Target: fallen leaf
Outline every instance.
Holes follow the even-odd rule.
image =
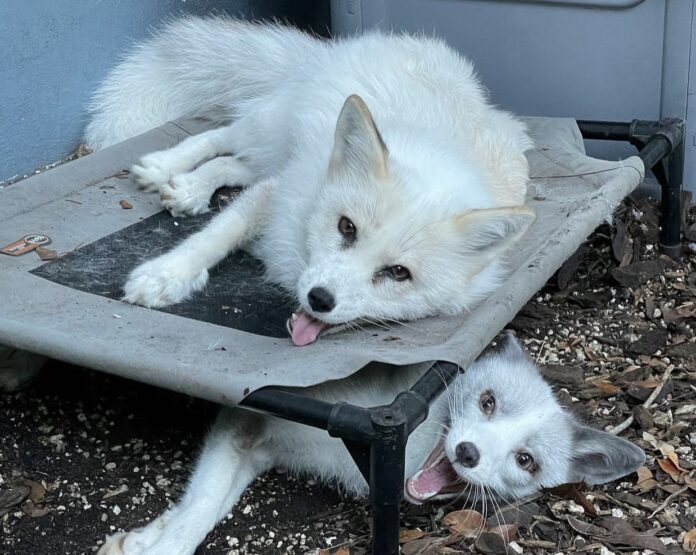
[[[517,538],[518,526],[517,524],[501,524],[488,529],[488,532],[495,534],[501,537],[505,543],[509,543]]]
[[[123,199],[119,201],[119,205],[120,205],[122,209],[132,209],[133,207],[133,205],[131,203],[124,199]]]
[[[604,393],[610,395],[615,395],[621,391],[621,388],[608,382],[604,381],[593,382],[594,386]]]
[[[22,484],[30,488],[29,499],[35,503],[42,503],[45,497],[46,489],[41,483],[31,480],[23,480]]]
[[[350,555],[350,551],[348,547],[343,546],[335,549],[323,549],[319,551],[319,555]]]
[[[442,523],[449,528],[450,532],[458,534],[465,537],[475,537],[477,533],[486,528],[486,523],[482,514],[474,510],[461,510],[449,513],[442,518]]]
[[[399,542],[402,543],[415,540],[423,537],[428,534],[418,529],[410,530],[412,529],[401,529],[399,535]]]
[[[683,547],[685,551],[692,553],[696,553],[696,527],[687,532],[683,539]]]
[[[669,459],[658,459],[657,462],[661,469],[671,477],[675,482],[679,482],[679,478],[681,473],[674,465]]]
[[[584,522],[571,515],[567,515],[566,519],[570,526],[577,532],[583,535],[595,537],[602,537],[607,535],[608,531],[601,527]]]
[[[2,516],[24,501],[31,493],[31,488],[25,485],[18,485],[0,491],[0,516]]]
[[[58,257],[57,251],[46,248],[47,247],[38,246],[35,250],[41,260],[44,261],[52,260]]]
[[[112,176],[118,179],[126,179],[130,175],[130,171],[125,169],[115,174]]]
[[[20,507],[22,511],[29,516],[35,518],[39,518],[44,516],[52,510],[45,505],[34,503],[31,499],[27,499],[22,503]]]
[[[489,532],[482,532],[476,539],[473,546],[481,553],[489,555],[505,554],[507,550],[507,544],[500,535]]]
[[[401,547],[400,555],[435,555],[436,553],[440,553],[443,548],[444,538],[423,538],[404,543]]]
[[[637,470],[638,479],[636,485],[641,492],[646,493],[652,490],[657,486],[657,482],[654,478],[652,472],[645,466],[640,466]]]

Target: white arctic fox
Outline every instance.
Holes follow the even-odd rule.
[[[295,345],[311,344],[327,327],[360,321],[394,321],[463,311],[489,294],[502,280],[501,254],[522,236],[534,219],[533,211],[523,206],[529,169],[524,153],[531,145],[522,122],[490,105],[470,63],[438,39],[375,33],[345,40],[323,41],[291,28],[219,18],[189,19],[170,23],[152,39],[138,46],[113,70],[95,96],[85,141],[93,148],[102,148],[178,117],[198,113],[214,114],[232,124],[188,138],[174,148],[145,155],[131,171],[139,184],[149,191],[158,192],[165,208],[175,215],[205,213],[213,190],[225,184],[249,187],[205,228],[169,252],[134,269],[124,287],[125,300],[147,306],[162,306],[178,302],[205,286],[209,270],[235,248],[246,247],[264,262],[269,278],[295,295],[300,308],[288,322]]]
[[[551,390],[514,338],[508,336],[497,350],[483,355],[435,401],[425,422],[409,437],[406,454],[405,498],[416,503],[468,488],[476,490],[479,498],[488,490],[506,501],[528,496],[544,488],[571,482],[605,483],[636,470],[644,461],[644,452],[628,441],[581,424],[559,406]],[[216,523],[228,514],[249,484],[261,473],[278,466],[338,483],[350,493],[365,495],[368,489],[342,442],[320,430],[239,409],[223,409],[207,440],[186,491],[179,503],[143,528],[110,536],[100,550],[99,555],[191,555]],[[304,391],[313,397],[331,402],[340,400],[366,407],[389,404],[398,393],[413,385],[422,372],[417,366],[410,369],[384,367],[338,382],[327,383]]]

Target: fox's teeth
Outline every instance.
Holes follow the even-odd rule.
[[[291,318],[290,319],[293,323],[299,318],[299,314],[296,312],[295,312],[291,314]]]

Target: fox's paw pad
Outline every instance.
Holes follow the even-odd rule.
[[[133,165],[131,169],[131,173],[134,177],[135,181],[139,184],[141,188],[148,192],[156,192],[160,187],[168,182],[171,174],[171,169],[165,152],[153,152],[142,157],[138,164]]]
[[[183,174],[170,178],[167,183],[160,186],[160,197],[163,207],[174,217],[189,215],[194,215],[209,212],[209,203],[212,192],[211,188],[209,187],[199,179],[192,175]]]
[[[132,272],[123,288],[124,292],[123,300],[130,303],[150,307],[162,307],[177,303],[187,298],[193,293],[203,288],[208,281],[208,273],[205,269],[197,272],[187,271],[185,260],[165,255],[164,256],[142,264]]]
[[[106,537],[104,543],[97,552],[97,555],[127,555],[124,549],[124,543],[128,533],[123,532]]]

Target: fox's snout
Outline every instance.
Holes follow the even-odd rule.
[[[455,451],[456,461],[463,466],[469,468],[473,468],[477,466],[480,459],[480,453],[476,445],[470,442],[461,442],[456,446]]]
[[[307,295],[308,302],[313,311],[323,313],[331,312],[336,305],[335,298],[332,293],[323,287],[313,287]]]

